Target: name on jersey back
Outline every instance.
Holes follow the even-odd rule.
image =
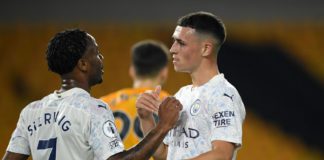
[[[41,128],[44,126],[50,125],[54,123],[55,123],[60,127],[63,132],[64,130],[64,132],[69,130],[71,126],[71,122],[67,119],[65,115],[59,115],[59,111],[55,112],[51,112],[45,113],[39,117],[35,118],[34,121],[30,122],[32,123],[28,125],[27,129],[31,136]]]

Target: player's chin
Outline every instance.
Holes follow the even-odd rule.
[[[177,72],[186,72],[184,69],[178,66],[174,65],[174,70]]]
[[[101,76],[99,77],[95,80],[93,84],[96,85],[97,84],[101,84],[103,81],[103,77]]]
[[[181,71],[180,70],[178,66],[174,65],[174,70],[177,72]]]
[[[97,84],[99,84],[103,82],[103,74],[104,74],[103,70],[99,73],[98,74],[96,82],[97,80]]]
[[[102,74],[98,80],[98,84],[101,84],[103,81],[103,76]]]

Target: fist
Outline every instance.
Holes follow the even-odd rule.
[[[167,128],[170,129],[174,127],[179,117],[179,113],[182,109],[182,104],[174,97],[167,97],[161,104],[159,108],[159,113],[158,111],[159,118],[161,125],[163,125]]]

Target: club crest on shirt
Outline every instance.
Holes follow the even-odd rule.
[[[197,115],[199,113],[201,106],[200,107],[201,103],[201,102],[198,98],[191,106],[190,110],[190,114],[193,116]]]
[[[117,131],[115,124],[111,121],[107,120],[109,121],[106,121],[103,125],[103,132],[106,136],[110,138],[114,138],[117,137],[118,132]]]

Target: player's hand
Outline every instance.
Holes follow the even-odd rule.
[[[167,97],[161,104],[159,108],[158,117],[159,115],[159,124],[165,126],[168,130],[174,128],[175,125],[179,117],[179,113],[182,109],[182,104],[174,97]]]
[[[161,86],[157,86],[154,91],[147,91],[139,96],[136,102],[137,114],[138,112],[139,118],[144,119],[150,118],[152,116],[153,112],[157,113],[159,109],[160,102],[159,95],[161,90]]]

